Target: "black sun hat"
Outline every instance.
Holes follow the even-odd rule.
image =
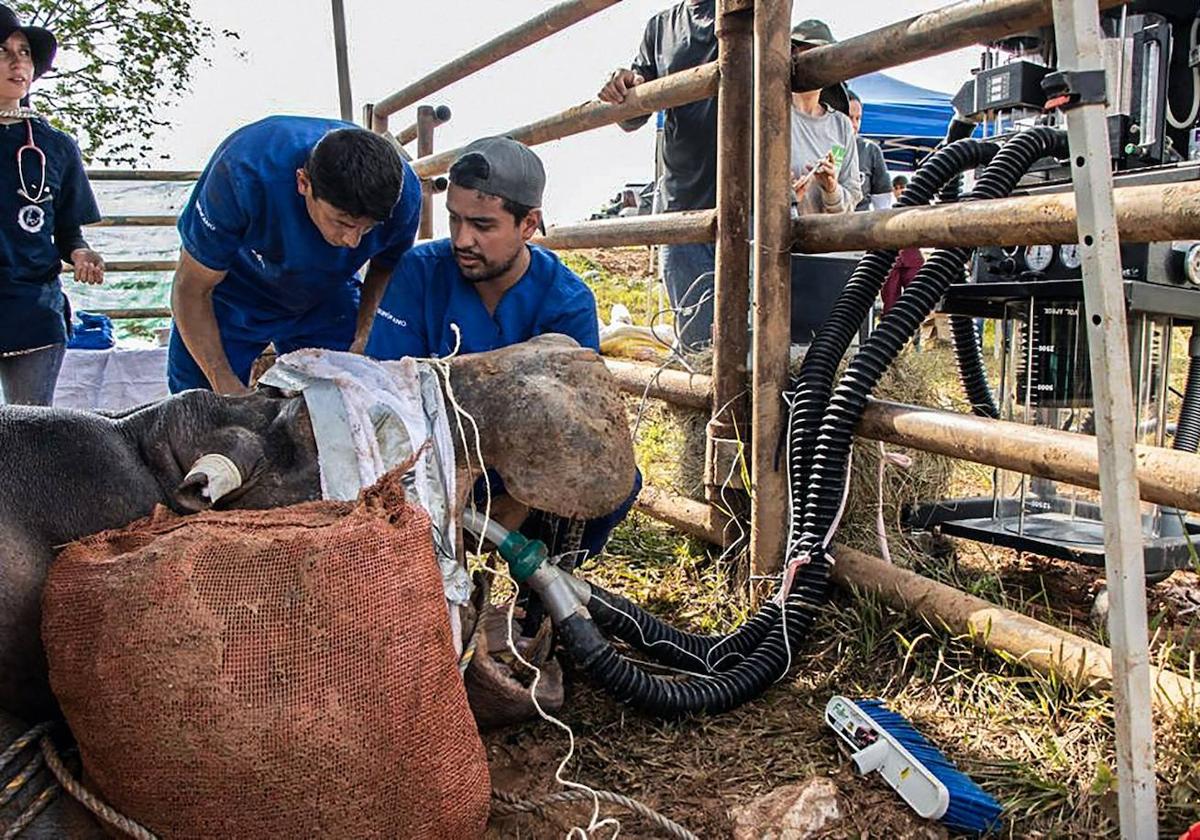
[[[15,32],[22,32],[29,42],[34,66],[34,79],[38,78],[51,68],[57,49],[57,42],[53,34],[48,29],[32,26],[23,26],[13,9],[0,4],[0,41],[5,40]]]

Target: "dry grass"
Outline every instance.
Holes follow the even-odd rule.
[[[707,838],[730,836],[730,809],[782,785],[816,775],[832,776],[853,816],[834,836],[895,838],[927,836],[884,784],[852,775],[820,713],[831,693],[883,697],[1005,805],[1005,838],[1090,838],[1116,835],[1112,700],[1108,695],[1079,692],[882,603],[873,595],[838,591],[821,614],[810,642],[798,651],[790,676],[756,701],[723,716],[664,723],[630,712],[581,680],[570,685],[563,717],[576,733],[578,752],[567,777],[637,797]],[[984,492],[990,470],[913,452],[910,470],[887,467],[883,509],[895,561],[988,600],[1104,642],[1087,615],[1101,576],[1091,569],[967,542],[942,541],[936,558],[899,530],[899,509],[917,499]],[[736,562],[637,514],[617,529],[606,556],[587,565],[584,575],[628,596],[676,625],[709,633],[735,628],[751,611],[736,580]],[[1200,816],[1200,719],[1157,720],[1160,823],[1163,837],[1177,836]],[[554,790],[553,767],[566,751],[565,735],[547,724],[533,723],[489,736],[497,782],[526,792]],[[1186,672],[1200,648],[1197,630],[1200,589],[1194,572],[1179,572],[1149,593],[1154,658]],[[639,463],[651,481],[688,493],[697,474],[684,451],[703,430],[665,409],[653,406],[643,414],[638,443]],[[944,348],[906,354],[880,391],[891,398],[945,407],[961,407],[951,356]],[[840,537],[877,554],[875,524],[878,448],[871,444],[857,446],[851,500]],[[584,811],[552,820],[505,821],[492,827],[494,837],[561,837]],[[644,280],[627,284],[609,276],[600,287],[647,295]],[[656,837],[646,825],[623,817],[623,837]]]

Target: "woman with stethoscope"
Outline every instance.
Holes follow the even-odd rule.
[[[59,278],[62,260],[73,264],[76,280],[97,285],[104,280],[104,260],[83,239],[81,227],[101,219],[76,143],[25,106],[31,83],[49,69],[58,45],[52,33],[39,27],[23,27],[13,11],[0,4],[0,388],[7,404],[50,405],[68,338],[68,309]]]

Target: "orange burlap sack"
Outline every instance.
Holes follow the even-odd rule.
[[[54,690],[78,742],[89,783],[104,800],[164,838],[470,838],[482,835],[488,814],[490,788],[486,759],[456,666],[447,612],[426,513],[406,502],[397,472],[386,476],[356,503],[315,502],[269,511],[212,512],[181,518],[163,510],[122,530],[100,534],[68,546],[54,564],[43,596],[43,632]]]

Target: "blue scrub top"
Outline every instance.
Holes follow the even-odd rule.
[[[20,180],[17,164],[17,150],[27,143],[27,123],[23,121],[0,126],[0,258],[0,353],[31,349],[67,341],[63,295],[59,278],[61,259],[54,239],[56,229],[76,233],[80,226],[99,221],[100,213],[85,173],[79,149],[72,138],[38,118],[32,122],[34,141],[46,158],[44,179],[49,199],[37,204],[19,196]],[[30,193],[36,195],[44,177],[40,157],[29,150],[22,155],[24,180]]]
[[[366,355],[379,359],[447,356],[453,352],[456,339],[450,323],[458,324],[462,334],[461,353],[483,352],[521,342],[545,333],[561,333],[572,337],[582,346],[599,351],[599,328],[594,293],[549,250],[530,244],[531,259],[527,272],[502,297],[490,316],[473,284],[460,273],[448,238],[419,246],[406,253],[393,274],[378,309],[366,349]]]
[[[235,131],[218,148],[199,179],[177,223],[184,247],[203,266],[228,273],[213,291],[218,323],[224,328],[223,314],[236,310],[248,317],[236,327],[244,329],[302,315],[334,297],[359,295],[356,272],[372,259],[393,265],[414,244],[421,204],[420,180],[405,162],[402,192],[390,218],[373,229],[352,249],[328,244],[309,216],[304,197],[297,192],[296,171],[302,168],[316,142],[330,130],[356,126],[339,120],[275,115]]]

